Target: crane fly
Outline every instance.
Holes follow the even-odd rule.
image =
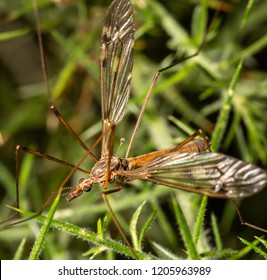
[[[102,150],[101,159],[94,165],[88,178],[81,179],[79,185],[66,197],[69,202],[84,193],[90,191],[94,184],[98,184],[104,189],[106,194],[120,190],[122,184],[138,179],[144,180],[191,192],[195,192],[218,198],[243,198],[257,193],[266,186],[267,178],[265,172],[257,166],[246,163],[238,159],[222,154],[209,152],[209,144],[206,138],[194,139],[202,132],[198,131],[176,147],[153,152],[132,158],[121,158],[112,155],[114,131],[115,126],[123,119],[130,94],[130,87],[132,75],[133,59],[134,33],[133,13],[130,1],[114,0],[110,6],[103,25],[100,50],[102,125],[103,129]],[[115,184],[116,190],[107,190],[109,182]]]
[[[134,157],[129,157],[129,152],[137,129],[140,124],[148,99],[161,72],[171,68],[174,64],[158,71],[155,75],[138,119],[125,157],[121,158],[113,154],[114,135],[115,127],[124,118],[131,89],[134,41],[134,26],[133,11],[129,0],[113,0],[107,12],[102,29],[99,60],[100,66],[102,129],[102,133],[98,140],[102,142],[101,157],[95,164],[90,172],[86,171],[88,177],[80,179],[79,183],[66,197],[69,202],[79,197],[85,192],[89,192],[95,184],[99,185],[103,188],[102,196],[123,238],[132,251],[133,256],[137,258],[137,254],[126,237],[107,199],[107,195],[121,190],[123,184],[132,182],[137,179],[167,186],[175,189],[202,194],[211,197],[233,199],[248,197],[260,191],[266,186],[267,180],[266,173],[258,167],[227,155],[210,151],[210,144],[200,129],[177,146]],[[17,155],[22,150],[44,158],[64,164],[76,170],[85,171],[77,165],[73,165],[47,155],[43,155],[26,147],[18,146]],[[51,110],[86,151],[96,160],[95,156],[91,153],[92,147],[88,149],[70,127],[63,119],[53,105]],[[116,188],[109,188],[109,184],[113,184]],[[248,225],[254,227],[253,225],[246,223]]]

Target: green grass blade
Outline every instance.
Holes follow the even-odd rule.
[[[247,245],[247,246],[242,249],[234,255],[229,258],[231,260],[236,260],[240,259],[244,257],[256,247],[260,242],[260,240],[255,239],[252,243],[245,240],[241,238],[239,238],[243,243]]]
[[[72,224],[68,223],[55,219],[50,222],[50,227],[54,228],[60,231],[66,232],[71,235],[76,237],[78,239],[82,240],[87,241],[95,245],[100,245],[104,246],[109,249],[120,254],[128,257],[132,257],[132,253],[128,246],[121,243],[108,238],[101,238],[98,234]],[[12,209],[28,217],[33,217],[34,213],[20,209],[15,209],[17,208],[9,207]],[[156,258],[152,255],[150,255],[140,252],[136,252],[140,260],[141,259],[150,259]],[[33,218],[42,224],[46,223],[47,217],[43,215],[40,216]]]
[[[219,229],[216,217],[213,212],[211,215],[211,220],[213,233],[215,238],[216,249],[219,251],[223,250],[222,238],[221,240],[221,238]]]
[[[201,7],[197,6],[194,11],[192,19],[192,37],[193,37],[196,44],[197,45],[201,45],[206,35],[207,29],[206,31],[207,21],[207,0],[202,0],[201,3]]]
[[[256,245],[261,242],[259,239],[257,239],[253,242],[250,242],[244,239],[239,237],[239,238],[241,241],[242,242],[247,245],[250,249],[254,250],[257,254],[261,255],[263,258],[267,259],[267,252],[265,252],[260,248],[257,246]],[[255,242],[258,241],[257,243]]]
[[[235,250],[229,249],[224,249],[222,250],[208,251],[200,254],[201,257],[203,258],[215,260],[213,259],[227,259],[231,257],[237,253]]]
[[[250,14],[251,14],[253,7],[254,3],[255,5],[255,0],[249,0],[247,4],[246,9],[244,15],[242,19],[242,26],[244,26],[248,20]]]
[[[193,235],[194,244],[197,244],[198,241],[200,236],[201,231],[203,226],[205,215],[207,205],[208,201],[208,197],[207,196],[203,196],[200,207],[197,218]]]
[[[26,241],[26,238],[23,238],[21,241],[15,254],[13,260],[18,260],[22,259],[22,256]]]
[[[34,244],[29,257],[29,260],[34,260],[39,259],[40,256],[43,250],[43,249],[45,242],[46,236],[48,232],[50,227],[60,199],[60,195],[61,193],[59,192],[54,200],[48,213],[47,219],[46,219]]]
[[[0,42],[2,42],[12,39],[16,38],[20,36],[24,36],[24,35],[29,33],[31,31],[27,28],[23,28],[13,31],[4,32],[0,33]]]
[[[260,237],[255,236],[255,238],[261,242],[261,245],[262,243],[267,250],[267,241],[264,239]]]
[[[177,245],[177,242],[174,230],[169,222],[165,212],[164,212],[157,199],[153,198],[151,202],[154,212],[156,211],[157,215],[157,221],[161,226],[161,231],[168,243],[171,244]]]
[[[140,250],[141,250],[143,238],[144,238],[145,234],[149,228],[149,227],[154,219],[156,215],[156,213],[158,212],[154,211],[153,212],[148,218],[144,224],[140,232],[139,237],[138,244],[138,248],[140,248]]]
[[[130,230],[132,239],[133,247],[134,248],[138,250],[140,250],[142,249],[138,246],[140,245],[138,237],[137,229],[137,225],[138,219],[141,213],[142,209],[146,202],[145,200],[137,209],[134,213],[130,223]]]
[[[195,260],[199,259],[199,256],[197,252],[196,247],[189,228],[184,215],[181,208],[174,195],[172,195],[172,203],[176,219],[178,223],[180,232],[185,245],[187,254],[189,259]]]
[[[159,256],[161,258],[167,260],[175,260],[179,259],[179,257],[170,252],[168,249],[155,242],[152,241],[151,243],[153,247]]]
[[[238,80],[242,67],[243,61],[241,60],[238,65],[236,69],[225,96],[224,99],[220,113],[217,121],[216,124],[212,138],[212,150],[217,151],[221,142],[221,140],[225,131],[227,125],[230,112],[232,105],[232,101],[234,94],[234,90]]]

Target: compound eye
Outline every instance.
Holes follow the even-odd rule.
[[[84,185],[83,188],[84,193],[85,192],[89,192],[91,190],[92,186],[90,185]]]
[[[128,169],[129,163],[126,159],[122,159],[122,160],[121,162],[123,167],[126,171],[127,167]]]
[[[82,178],[79,180],[79,184],[81,184],[85,179],[86,178]]]

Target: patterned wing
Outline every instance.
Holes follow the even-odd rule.
[[[142,167],[122,172],[122,176],[126,176],[130,179],[140,179],[145,180],[175,188],[219,198],[240,198],[252,195],[259,191],[266,186],[267,180],[266,173],[261,169],[253,165],[223,154],[217,153],[208,153],[204,152],[196,153],[173,153],[159,156],[146,163]]]
[[[101,38],[100,57],[101,94],[102,110],[102,121],[111,124],[117,124],[124,116],[130,92],[132,74],[133,58],[134,33],[133,14],[132,8],[129,0],[114,0],[110,6],[107,13],[103,26]]]

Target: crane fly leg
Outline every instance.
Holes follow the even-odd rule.
[[[236,201],[236,200],[233,199],[232,202],[233,203],[237,213],[238,217],[240,221],[241,225],[244,225],[257,230],[261,231],[265,233],[267,233],[267,230],[261,227],[259,227],[253,224],[246,222],[242,216],[241,213],[240,209]]]
[[[107,197],[107,195],[120,191],[122,188],[120,185],[116,184],[114,184],[116,188],[115,189],[107,190],[103,191],[101,194],[103,199],[106,204],[114,222],[115,223],[117,228],[123,239],[124,240],[131,251],[135,259],[139,259],[136,252],[135,251],[125,234],[112,208]]]

